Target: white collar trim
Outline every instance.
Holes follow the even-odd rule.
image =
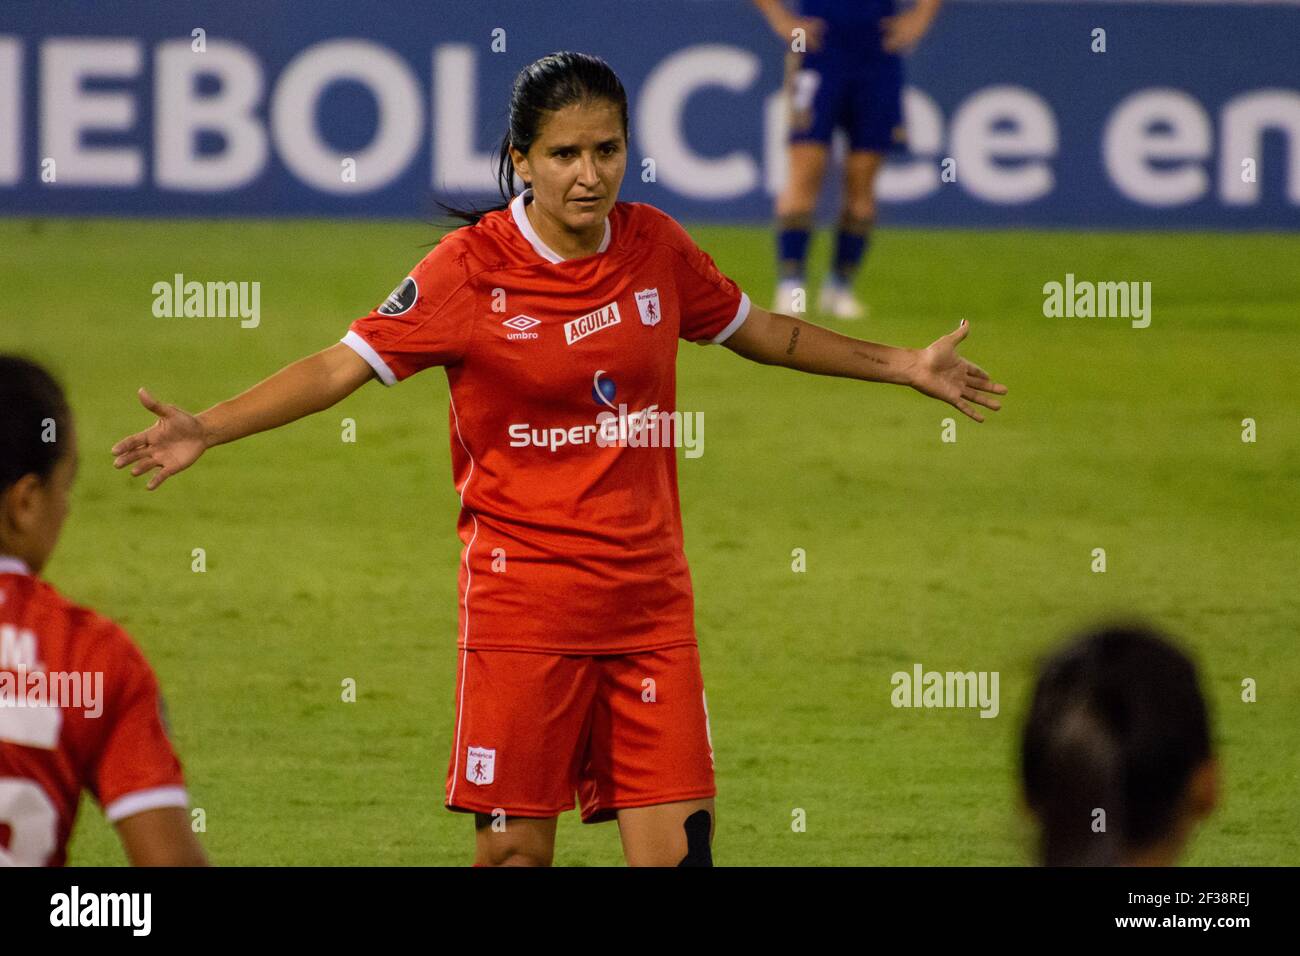
[[[540,256],[552,263],[568,261],[544,243],[533,227],[525,211],[525,204],[532,199],[532,188],[527,188],[510,203],[511,214],[519,230]],[[605,220],[604,236],[595,254],[605,253],[611,241],[612,231],[608,215]]]
[[[12,573],[26,575],[30,576],[31,572],[27,564],[20,559],[5,555],[0,555],[0,574],[7,573]]]

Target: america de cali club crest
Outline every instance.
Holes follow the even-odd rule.
[[[635,299],[642,323],[647,326],[653,326],[659,323],[661,316],[658,288],[635,291]]]
[[[482,786],[493,783],[495,775],[495,748],[481,748],[471,746],[467,748],[466,777],[469,782]]]

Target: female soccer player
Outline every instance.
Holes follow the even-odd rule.
[[[182,770],[161,721],[157,680],[143,656],[120,627],[90,610],[73,605],[38,577],[55,547],[68,511],[68,500],[77,466],[73,422],[61,388],[45,370],[23,359],[0,354],[0,865],[63,865],[83,788],[92,792],[116,828],[130,861],[136,865],[203,865],[206,859],[190,827]]]
[[[446,785],[447,807],[477,813],[477,862],[547,864],[552,860],[556,818],[580,792],[584,822],[617,819],[626,860],[633,865],[709,864],[715,784],[671,443],[635,441],[648,422],[674,410],[677,339],[719,343],[757,362],[824,374],[903,384],[952,404],[976,420],[1007,390],[955,353],[967,324],[921,351],[870,344],[757,308],[674,221],[650,205],[616,202],[628,159],[628,109],[624,88],[606,62],[568,51],[542,58],[521,71],[514,85],[498,173],[505,203],[446,236],[375,311],[353,323],[342,343],[293,364],[247,392],[195,416],[139,394],[158,422],[114,446],[115,464],[139,476],[157,468],[150,490],[193,463],[206,449],[329,407],[373,377],[391,385],[431,366],[444,366],[450,386],[449,424],[455,482],[462,501],[458,671],[454,739]],[[528,188],[513,196],[516,171]]]
[[[834,129],[842,128],[849,138],[840,215],[831,266],[819,293],[818,311],[840,319],[861,319],[866,309],[853,295],[853,281],[868,247],[875,216],[875,182],[887,151],[905,143],[901,98],[903,70],[900,54],[910,51],[927,32],[943,0],[918,0],[912,10],[894,15],[895,0],[799,0],[800,17],[789,12],[780,0],[753,0],[775,32],[791,50],[787,57],[787,94],[789,98],[789,140],[787,181],[776,203],[779,274],[775,312],[793,313],[804,290],[806,252]]]
[[[1217,764],[1212,753],[1207,713],[1193,662],[1160,635],[1141,627],[1113,627],[1083,636],[1053,655],[1042,668],[1022,737],[1022,780],[1025,803],[1040,827],[1039,860],[1044,865],[1175,865],[1194,827],[1212,811],[1217,801]]]

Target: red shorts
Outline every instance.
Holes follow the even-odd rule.
[[[575,789],[580,797],[583,823],[613,820],[617,809],[712,797],[716,794],[706,703],[697,647],[693,644],[624,655],[580,656],[493,650],[459,652],[455,733],[446,786],[447,808],[488,814],[503,810],[507,816],[548,818],[573,808]]]

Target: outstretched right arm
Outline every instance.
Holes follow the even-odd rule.
[[[349,346],[339,343],[290,365],[250,389],[195,416],[173,405],[160,404],[143,387],[139,393],[141,403],[159,418],[150,428],[119,441],[112,449],[116,469],[131,464],[133,477],[158,469],[146,487],[152,491],[168,478],[190,466],[210,447],[272,429],[333,406],[375,375],[370,365]]]

